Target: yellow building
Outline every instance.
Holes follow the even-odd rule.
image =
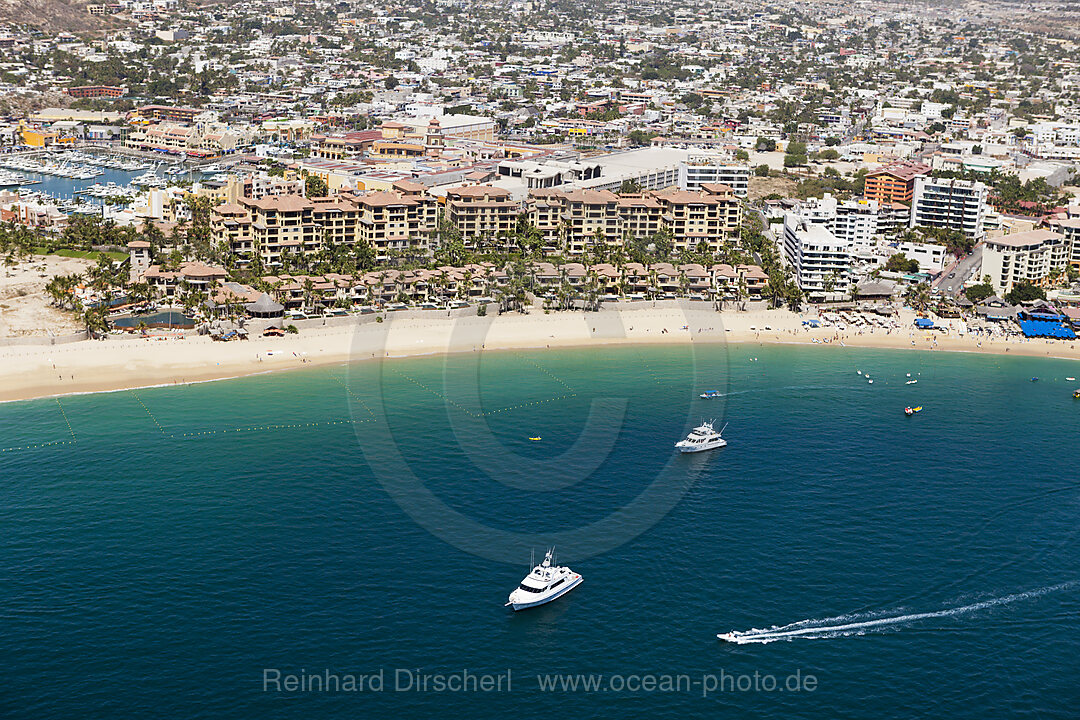
[[[23,127],[20,132],[22,140],[25,145],[34,148],[44,148],[51,147],[58,144],[74,144],[78,138],[73,136],[69,137],[65,137],[56,132]]]

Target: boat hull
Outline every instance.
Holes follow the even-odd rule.
[[[583,582],[583,577],[579,577],[568,583],[565,587],[545,598],[533,602],[525,603],[512,603],[512,607],[514,611],[519,611],[543,605],[551,602],[566,594]]]
[[[697,445],[685,445],[677,444],[676,447],[680,453],[697,453],[724,447],[728,444],[726,441],[721,439],[721,440],[712,443]]]

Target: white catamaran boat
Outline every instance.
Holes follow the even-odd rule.
[[[705,451],[726,446],[727,442],[721,436],[726,424],[719,432],[715,431],[712,421],[708,421],[693,429],[686,438],[676,443],[675,447],[682,453],[689,453]]]
[[[506,606],[512,606],[515,611],[546,604],[567,593],[582,582],[583,578],[569,568],[557,566],[553,547],[546,554],[542,563],[535,566],[514,591],[510,595]]]

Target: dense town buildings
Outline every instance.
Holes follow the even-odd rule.
[[[0,130],[0,145],[16,151],[94,147],[208,170],[168,189],[135,190],[127,203],[111,202],[102,214],[121,224],[189,222],[188,197],[209,201],[213,239],[231,250],[238,268],[257,262],[268,268],[336,245],[369,247],[376,262],[389,267],[426,262],[457,241],[469,252],[532,252],[575,259],[615,249],[720,256],[748,253],[747,232],[773,201],[784,200],[795,217],[763,229],[779,261],[772,275],[790,277],[806,297],[821,297],[825,284],[811,247],[832,247],[813,227],[824,229],[848,254],[842,271],[828,273],[832,295],[900,253],[931,279],[968,247],[947,247],[952,231],[975,243],[1049,226],[1070,240],[1079,213],[1066,192],[1080,155],[1080,47],[1024,26],[1015,8],[1002,7],[961,20],[941,10],[923,13],[884,4],[675,5],[663,19],[619,6],[593,6],[577,11],[541,2],[496,10],[476,0],[425,8],[406,5],[357,6],[320,1],[295,7],[271,3],[191,8],[162,0],[89,7],[91,15],[116,21],[107,36],[33,32],[13,23],[0,36],[6,55],[0,85],[12,121]],[[69,215],[37,197],[4,201],[4,217],[45,229],[61,230]],[[1047,285],[1078,261],[1070,252],[1049,254],[1022,277]],[[974,269],[957,286],[983,277]]]

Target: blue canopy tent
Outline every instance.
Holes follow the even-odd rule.
[[[1059,322],[1043,320],[1025,319],[1021,319],[1017,321],[1020,326],[1022,333],[1027,337],[1040,337],[1064,339],[1075,339],[1076,335],[1072,329],[1063,325]]]
[[[922,329],[930,329],[934,328],[934,323],[932,320],[925,318],[915,318],[915,326]]]

